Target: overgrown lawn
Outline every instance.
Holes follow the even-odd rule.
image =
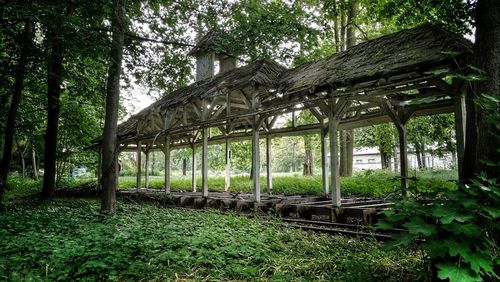
[[[214,211],[200,211],[157,207],[150,204],[139,204],[119,202],[117,214],[109,216],[98,213],[99,203],[97,199],[57,199],[49,202],[29,201],[7,201],[7,212],[0,215],[0,280],[6,281],[31,280],[150,280],[275,280],[388,281],[413,280],[421,262],[416,255],[407,252],[385,251],[379,243],[370,239],[365,240],[303,232],[283,227],[276,221],[254,219],[230,215],[222,215]]]

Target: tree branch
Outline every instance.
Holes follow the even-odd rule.
[[[143,41],[151,42],[161,44],[172,45],[186,47],[196,47],[196,45],[181,42],[165,40],[160,40],[149,38],[144,37],[131,33],[125,33],[125,36],[129,37],[129,38],[138,40]]]

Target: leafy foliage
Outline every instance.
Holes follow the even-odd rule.
[[[48,202],[27,201],[7,203],[8,213],[0,215],[0,280],[108,280],[113,281],[136,280],[254,280],[258,279],[283,281],[296,280],[378,281],[414,280],[419,261],[413,253],[403,253],[396,251],[384,251],[380,243],[370,240],[353,239],[304,232],[281,226],[277,221],[265,222],[256,219],[220,214],[212,211],[204,212],[192,210],[166,209],[144,204],[120,203],[117,215],[107,216],[98,213],[98,202],[94,200],[59,199]]]
[[[422,204],[414,199],[407,199],[395,203],[394,209],[382,212],[388,217],[378,225],[382,228],[401,226],[409,232],[395,238],[393,245],[401,246],[420,241],[420,247],[424,250],[429,270],[433,266],[437,267],[437,277],[454,281],[480,281],[487,277],[496,279],[500,278],[493,270],[499,266],[500,249],[498,245],[498,236],[500,229],[496,223],[500,215],[498,204],[500,200],[500,186],[495,179],[491,180],[481,176],[478,180],[474,180],[472,184],[460,186],[459,190],[446,193],[442,199],[435,200],[432,204]]]

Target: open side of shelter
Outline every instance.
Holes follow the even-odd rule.
[[[330,196],[330,206],[338,207],[342,205],[339,181],[339,152],[338,131],[390,122],[394,123],[399,134],[401,189],[406,194],[408,187],[407,132],[405,125],[411,117],[454,112],[459,168],[462,163],[465,138],[465,96],[468,89],[467,84],[456,79],[450,80],[446,78],[448,73],[462,71],[472,55],[472,44],[460,36],[431,25],[424,25],[361,43],[335,55],[291,69],[286,68],[273,61],[262,60],[237,68],[235,58],[224,54],[217,54],[209,48],[196,47],[190,54],[197,56],[197,82],[177,90],[161,99],[119,125],[118,132],[119,150],[137,151],[138,169],[141,165],[141,152],[145,152],[147,163],[150,150],[162,150],[165,155],[165,192],[170,195],[170,151],[177,148],[192,148],[193,154],[193,166],[196,166],[194,153],[200,146],[202,153],[202,178],[201,197],[208,197],[208,145],[226,143],[226,192],[230,187],[230,143],[237,140],[252,140],[253,201],[261,203],[259,140],[264,137],[266,142],[267,186],[269,195],[272,191],[272,153],[271,138],[278,136],[287,136],[307,134],[321,134],[323,193]],[[310,111],[317,121],[313,124],[280,128],[275,125],[280,116],[302,110]],[[213,77],[215,57],[220,60],[221,72]],[[192,190],[196,192],[196,170],[192,169]],[[137,192],[141,187],[141,171],[137,169]],[[217,128],[220,134],[213,134],[211,128]],[[146,189],[148,176],[146,171]]]

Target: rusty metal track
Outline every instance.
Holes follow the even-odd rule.
[[[370,237],[378,240],[385,241],[391,239],[391,234],[392,233],[397,233],[402,231],[397,229],[391,230],[390,229],[391,233],[384,233],[376,232],[373,227],[354,224],[336,223],[317,221],[283,218],[282,220],[286,226],[290,226],[295,228],[299,228],[303,230],[308,230],[316,232],[326,233],[331,234],[339,234],[348,236],[363,237]]]

